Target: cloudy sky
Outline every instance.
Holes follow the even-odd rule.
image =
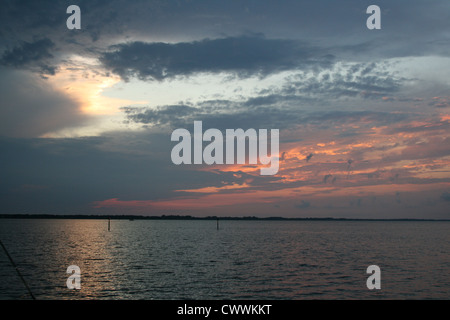
[[[247,0],[201,1],[127,1],[123,0],[49,1],[0,0],[0,213],[187,215],[378,218],[450,218],[450,4],[448,0],[381,0],[251,1]],[[280,169],[275,176],[260,176],[260,165],[174,165],[171,160],[171,132],[177,128],[192,130],[194,121],[203,121],[203,129],[280,129]],[[373,3],[381,7],[381,30],[368,30],[366,8]],[[81,8],[81,30],[68,30],[66,8],[73,3]]]

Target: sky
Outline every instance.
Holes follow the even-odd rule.
[[[0,0],[0,213],[56,214],[239,216],[276,217],[297,217],[450,219],[450,11],[449,0],[399,0],[233,1],[127,1],[123,0],[55,1]],[[261,164],[175,164],[171,161],[172,133],[177,127],[193,131],[194,121],[202,121],[204,129],[279,129],[279,171],[274,175],[260,175]],[[74,3],[81,9],[81,29],[68,29],[66,8]],[[367,29],[367,8],[374,4],[381,8],[381,29]]]

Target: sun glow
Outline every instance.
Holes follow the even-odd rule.
[[[73,99],[79,103],[81,112],[88,115],[111,115],[120,111],[119,107],[132,104],[139,104],[146,103],[146,101],[139,101],[107,97],[103,95],[104,91],[121,81],[120,77],[116,75],[108,74],[101,70],[100,66],[95,59],[76,56],[70,56],[60,68],[57,74],[47,80],[56,88],[58,88]]]

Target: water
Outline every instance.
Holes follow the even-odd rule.
[[[37,299],[274,299],[450,299],[450,222],[316,221],[220,221],[220,230],[216,230],[216,220],[189,221],[159,220],[111,220],[111,232],[107,232],[107,220],[29,220],[1,219],[0,224],[0,238],[10,253]],[[27,291],[5,254],[0,252],[0,299],[28,299]],[[367,266],[376,264],[381,268],[381,290],[367,290]],[[70,264],[81,268],[81,290],[69,290],[65,284],[69,275],[65,271]]]

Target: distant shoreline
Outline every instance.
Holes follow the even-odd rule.
[[[410,219],[406,218],[400,219],[377,219],[355,218],[334,218],[330,217],[320,218],[314,217],[298,218],[294,217],[290,218],[286,217],[259,217],[253,216],[231,217],[220,217],[216,216],[198,217],[187,215],[169,215],[153,216],[131,215],[66,215],[44,214],[0,214],[0,219],[83,219],[87,220],[92,219],[131,220],[218,220],[259,221],[443,221],[450,222],[450,219]]]

